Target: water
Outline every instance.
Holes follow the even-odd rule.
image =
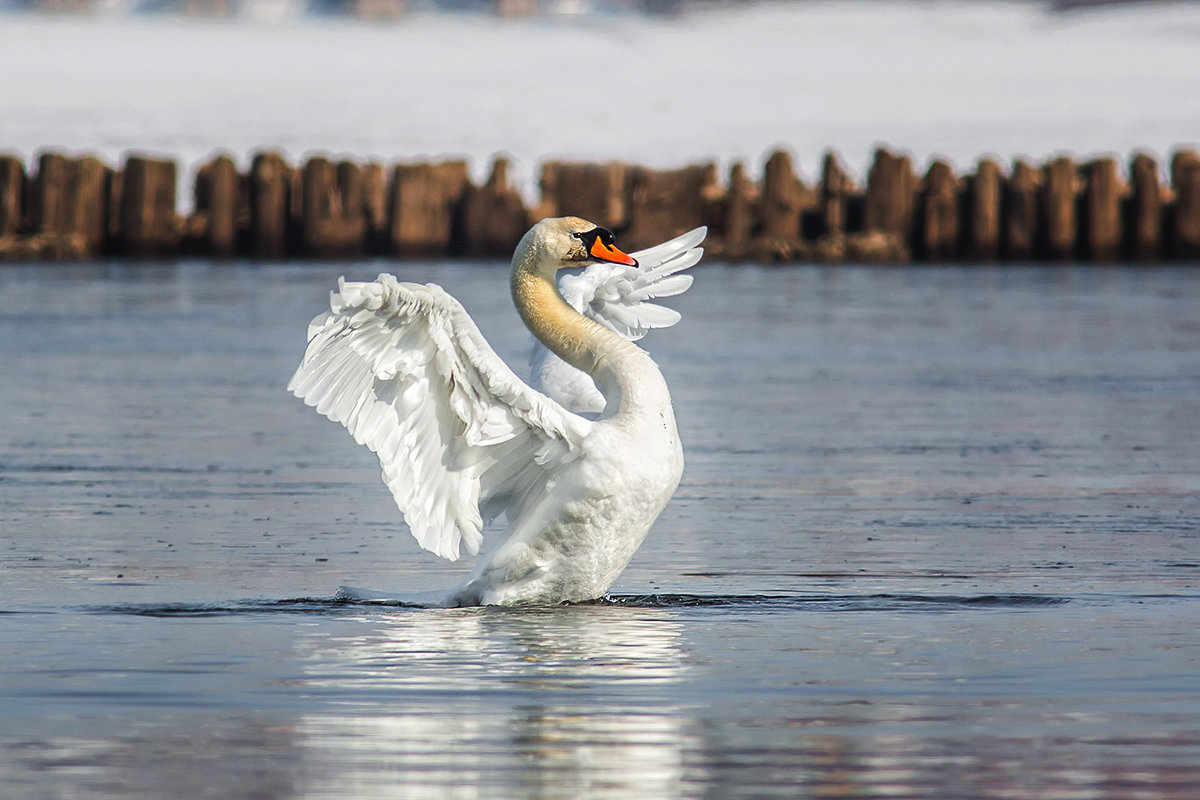
[[[383,268],[445,285],[468,306],[503,357],[520,364],[528,341],[508,303],[505,268],[490,264],[211,265],[11,265],[0,271],[0,405],[0,770],[9,796],[26,798],[623,797],[1192,797],[1200,780],[1200,511],[1200,277],[1190,268],[700,268],[694,288],[676,302],[684,322],[646,340],[672,385],[689,465],[678,493],[606,603],[534,610],[415,610],[335,602],[339,583],[403,591],[449,587],[468,569],[421,552],[401,528],[371,455],[282,389],[303,350],[303,330],[339,274],[365,279]]]

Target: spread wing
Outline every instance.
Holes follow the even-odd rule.
[[[307,351],[287,388],[320,413],[345,426],[356,440],[378,454],[385,482],[420,546],[442,557],[456,560],[463,545],[470,554],[479,551],[484,523],[503,512],[514,520],[552,485],[561,469],[578,456],[579,446],[593,424],[524,384],[491,349],[462,305],[438,286],[403,283],[384,273],[373,282],[339,282],[338,291],[331,293],[330,312],[318,316],[309,327]]]
[[[630,267],[608,263],[596,263],[577,275],[563,274],[559,281],[559,288],[567,302],[580,312],[633,341],[640,339],[651,329],[672,326],[682,318],[676,310],[648,301],[681,294],[692,285],[692,275],[679,273],[695,265],[704,253],[700,246],[708,229],[701,227],[659,245],[632,254],[640,266]],[[530,359],[532,385],[569,409],[580,413],[597,412],[604,408],[604,399],[589,376],[564,362],[535,340]]]

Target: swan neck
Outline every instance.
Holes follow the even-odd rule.
[[[512,275],[512,290],[514,302],[523,321],[533,334],[550,350],[572,366],[598,378],[597,372],[604,357],[624,349],[625,341],[615,333],[582,315],[569,305],[562,296],[553,278],[538,271],[523,269],[518,265]]]

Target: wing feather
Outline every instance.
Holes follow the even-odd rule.
[[[437,285],[405,284],[384,273],[375,282],[340,282],[330,298],[330,311],[312,321],[306,354],[287,388],[326,417],[344,425],[356,441],[378,454],[384,480],[419,545],[443,557],[456,560],[462,547],[472,554],[479,550],[485,521],[506,512],[513,519],[531,498],[540,496],[556,471],[577,456],[579,446],[593,424],[524,384],[490,348],[463,307]]]
[[[676,274],[699,263],[703,250],[698,246],[706,234],[707,228],[701,227],[661,244],[632,254],[638,262],[637,268],[605,263],[594,264],[578,275],[564,275],[560,281],[564,297],[581,312],[632,340],[637,340],[652,328],[669,326],[679,321],[678,315],[669,318],[655,312],[659,307],[643,302],[648,299],[678,295],[690,288],[692,276]]]

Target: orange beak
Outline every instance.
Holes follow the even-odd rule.
[[[638,266],[638,262],[634,258],[612,245],[607,245],[601,241],[597,236],[593,241],[590,250],[590,255],[594,258],[600,261],[619,264],[634,267]]]

